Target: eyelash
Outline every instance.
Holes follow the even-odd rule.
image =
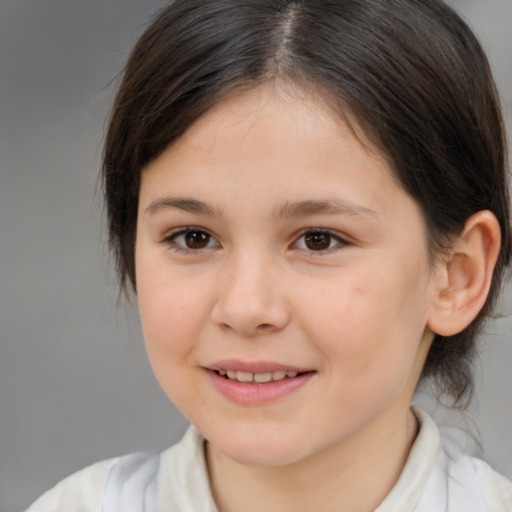
[[[309,228],[302,231],[291,247],[318,256],[329,254],[344,247],[351,245],[348,240],[329,230],[321,228]],[[193,226],[181,228],[167,235],[162,241],[173,251],[184,254],[196,254],[201,251],[207,250],[221,246],[216,241],[216,245],[210,246],[211,240],[215,241],[214,236],[207,231],[201,228]],[[305,247],[298,247],[300,241],[309,235],[322,236],[327,236],[329,247],[317,250]],[[199,241],[206,241],[206,246],[197,248],[186,247],[175,242],[180,237],[188,234],[199,234],[203,239]],[[331,247],[332,241],[335,241],[335,245]]]
[[[310,248],[298,248],[307,252],[319,256],[332,253],[333,252],[351,244],[347,239],[327,229],[317,228],[309,228],[302,231],[299,237],[291,246],[297,246],[299,242],[309,235],[322,236],[327,236],[329,241],[329,247],[322,249],[315,250]],[[337,243],[332,247],[330,246],[333,241]]]
[[[180,245],[175,240],[181,236],[184,236],[188,233],[192,234],[193,233],[199,234],[208,237],[207,245],[209,245],[211,240],[215,240],[215,238],[207,231],[201,228],[193,226],[189,226],[184,228],[181,228],[169,234],[163,239],[163,243],[167,245],[170,249],[176,252],[184,254],[196,254],[200,251],[211,249],[211,247],[207,247],[197,248],[196,249]],[[219,246],[218,242],[216,246]]]

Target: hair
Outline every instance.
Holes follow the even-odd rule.
[[[387,157],[396,178],[421,208],[425,221],[428,247],[433,255],[445,250],[470,216],[480,210],[491,210],[500,222],[502,243],[487,301],[477,318],[462,332],[450,337],[435,336],[421,378],[431,377],[440,393],[452,396],[454,405],[469,401],[473,387],[471,365],[475,351],[475,338],[496,300],[502,275],[511,254],[505,135],[498,97],[486,56],[471,30],[451,8],[438,0],[175,0],[158,13],[136,44],[130,56],[112,110],[104,151],[103,176],[109,227],[109,237],[122,289],[136,288],[134,248],[141,171],[215,105],[234,92],[276,80],[287,81],[330,98],[344,122],[352,122],[378,152]]]

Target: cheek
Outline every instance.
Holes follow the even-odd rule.
[[[191,366],[194,367],[193,353],[199,334],[199,318],[201,305],[197,292],[193,287],[181,286],[179,279],[170,279],[160,274],[157,279],[158,272],[144,272],[144,268],[141,264],[138,282],[138,299],[143,331],[147,354],[156,379],[169,399],[189,418],[190,407],[197,403],[199,396],[195,389],[196,384]]]
[[[201,302],[201,287],[196,287],[189,281],[183,283],[183,277],[157,270],[163,266],[147,264],[143,259],[137,266],[137,288],[138,302],[144,336],[149,357],[153,365],[171,359],[176,360],[185,359],[193,347],[194,341],[197,337],[198,321],[204,301]]]
[[[320,350],[324,353],[327,362],[337,374],[347,379],[346,385],[373,388],[376,381],[400,380],[414,362],[418,346],[421,340],[426,322],[426,304],[417,275],[417,269],[407,269],[391,260],[388,264],[380,259],[380,265],[354,269],[328,286],[320,286],[316,293],[305,295],[302,304],[303,318],[308,319],[304,328]]]

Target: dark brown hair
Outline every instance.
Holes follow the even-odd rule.
[[[495,301],[502,275],[510,256],[509,215],[505,136],[496,90],[486,57],[473,34],[459,16],[439,0],[175,0],[160,12],[136,44],[127,63],[112,112],[105,144],[103,174],[111,242],[122,287],[126,291],[128,280],[135,289],[134,245],[141,170],[182,134],[207,111],[233,91],[274,80],[288,80],[331,97],[344,120],[352,119],[372,145],[387,157],[399,182],[418,203],[425,218],[431,254],[446,248],[448,240],[459,233],[465,221],[475,212],[488,209],[496,215],[501,226],[502,246],[488,299],[477,319],[464,331],[447,339],[436,335],[421,377],[433,377],[439,388],[459,402],[472,393],[471,365],[477,333]]]

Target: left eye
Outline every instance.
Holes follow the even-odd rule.
[[[314,231],[308,231],[301,236],[295,244],[296,248],[311,251],[325,251],[341,245],[346,245],[347,242],[340,237],[330,232],[318,230]]]
[[[214,238],[208,233],[199,229],[189,228],[175,233],[166,239],[179,249],[190,250],[198,250],[210,248],[219,246]]]

